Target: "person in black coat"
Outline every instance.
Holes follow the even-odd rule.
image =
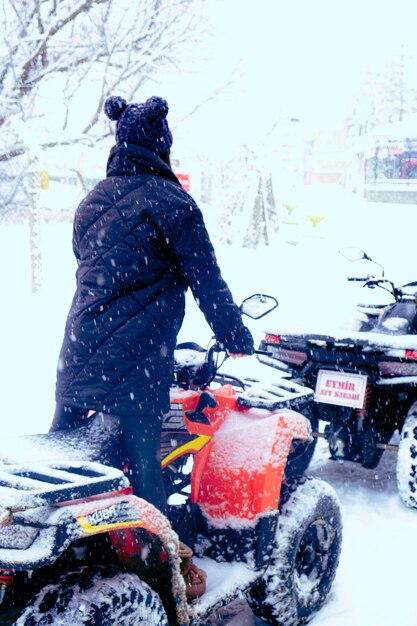
[[[173,353],[185,310],[185,294],[188,286],[217,339],[231,353],[252,354],[254,348],[251,333],[243,324],[240,312],[221,273],[201,212],[193,199],[182,187],[170,166],[170,151],[173,139],[167,121],[168,106],[165,100],[155,96],[140,104],[128,104],[122,97],[112,96],[105,101],[104,111],[111,120],[116,120],[116,145],[111,149],[107,165],[107,177],[98,183],[76,209],[73,230],[73,250],[77,261],[76,290],[68,316],[57,368],[56,409],[51,431],[77,427],[90,410],[118,416],[121,425],[129,466],[129,477],[135,494],[146,499],[163,511],[167,510],[160,465],[159,444],[163,414],[169,411],[169,392],[173,377]]]

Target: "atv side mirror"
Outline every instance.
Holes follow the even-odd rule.
[[[344,257],[351,261],[356,261],[364,259],[368,260],[372,260],[362,249],[355,247],[344,247],[339,250],[339,253]]]
[[[249,317],[253,319],[259,319],[274,309],[278,306],[278,301],[272,296],[267,295],[263,294],[254,294],[243,301],[240,307],[241,312]]]
[[[344,247],[339,250],[339,253],[344,257],[351,261],[367,260],[373,263],[381,268],[382,277],[384,277],[384,267],[380,264],[372,259],[368,254],[361,249],[357,247]]]

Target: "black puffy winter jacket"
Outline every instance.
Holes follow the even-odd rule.
[[[191,197],[185,192],[169,167],[153,152],[139,146],[128,144],[111,149],[107,167],[107,178],[97,184],[77,208],[74,221],[73,248],[78,264],[76,290],[67,320],[64,339],[58,363],[56,397],[60,403],[122,415],[166,411],[169,407],[169,388],[172,379],[173,353],[184,314],[186,288],[190,287],[197,302],[217,338],[225,343],[244,329],[240,313],[220,272],[201,212]]]

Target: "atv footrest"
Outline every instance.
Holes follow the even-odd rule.
[[[273,382],[266,383],[261,383],[258,379],[250,378],[244,379],[245,389],[239,396],[238,403],[242,405],[270,410],[282,408],[291,408],[296,410],[301,406],[313,400],[314,393],[312,389],[303,386],[290,380],[283,378]]]
[[[213,613],[215,609],[225,605],[235,599],[237,594],[243,592],[252,585],[260,573],[241,562],[228,563],[215,561],[206,557],[201,558],[193,557],[193,562],[207,573],[207,589],[204,595],[190,603],[190,611],[192,618],[197,620],[202,619]]]

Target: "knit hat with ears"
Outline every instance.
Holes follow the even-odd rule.
[[[104,104],[104,112],[110,120],[117,121],[116,128],[116,141],[118,145],[125,143],[131,143],[143,146],[159,154],[168,153],[173,143],[173,138],[166,119],[168,112],[168,104],[163,98],[156,96],[151,97],[143,103],[134,103],[128,104],[125,99],[119,96],[109,96]]]

